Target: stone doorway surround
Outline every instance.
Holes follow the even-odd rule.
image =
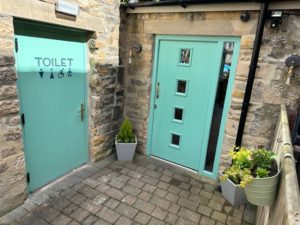
[[[22,135],[22,128],[20,124],[20,106],[19,97],[17,89],[17,72],[15,66],[15,60],[14,53],[15,49],[14,36],[14,26],[13,22],[15,18],[40,22],[83,30],[87,30],[87,81],[89,129],[89,157],[90,161],[95,161],[110,155],[113,149],[113,140],[122,118],[124,100],[123,91],[123,78],[122,71],[119,67],[118,45],[119,33],[119,7],[120,1],[115,0],[91,1],[85,1],[73,0],[80,6],[80,13],[75,22],[67,17],[63,17],[55,12],[55,1],[25,0],[16,0],[13,5],[8,1],[1,2],[0,7],[0,128],[0,216],[22,204],[27,197],[27,190],[25,165]]]

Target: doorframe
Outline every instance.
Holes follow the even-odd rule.
[[[84,131],[83,129],[84,134],[82,138],[84,138],[84,150],[86,154],[86,159],[84,164],[89,163],[90,159],[89,144],[89,108],[88,104],[89,104],[88,98],[89,94],[88,91],[89,91],[87,79],[88,79],[89,64],[88,55],[87,40],[86,31],[73,28],[66,27],[38,22],[36,22],[20,19],[14,18],[14,29],[17,23],[21,23],[27,26],[32,26],[35,31],[40,28],[44,29],[58,29],[66,32],[70,31],[77,32],[82,32],[82,37],[83,43],[82,41],[83,49],[83,58],[85,61],[85,68],[84,66],[85,74],[84,81],[83,85],[84,85],[83,89],[84,93],[84,110],[85,115],[84,126]],[[25,163],[25,174],[27,177],[28,170],[26,152],[26,145],[25,130],[23,129],[23,125],[20,124],[22,132],[22,144],[24,153]],[[16,79],[16,84],[18,92],[19,106],[19,114],[20,119],[23,111],[23,105],[21,95],[22,95],[20,85],[20,79]],[[17,75],[19,74],[18,59],[18,55],[15,47],[14,49],[15,67]],[[31,192],[29,188],[29,184],[26,180],[26,189],[27,193],[31,193],[37,191],[41,188],[50,183],[60,178],[60,177],[55,179],[37,189]],[[14,40],[18,34],[17,35],[14,31]],[[72,35],[65,35],[68,37],[72,37]],[[54,33],[58,33],[58,31],[54,30]],[[67,175],[63,174],[62,176]],[[66,172],[68,173],[72,171]],[[47,36],[47,34],[44,35]],[[32,31],[27,31],[30,32]],[[40,32],[42,31],[37,31]],[[50,34],[51,36],[51,31]],[[40,36],[35,36],[38,37]]]
[[[152,138],[154,115],[155,89],[157,80],[158,72],[158,66],[160,42],[163,41],[201,41],[215,41],[224,43],[225,42],[234,42],[234,52],[233,50],[231,69],[226,94],[223,111],[222,117],[216,150],[213,168],[212,172],[205,170],[205,163],[207,152],[208,138],[205,145],[206,147],[206,152],[201,153],[197,172],[200,174],[213,179],[216,180],[218,176],[219,165],[221,157],[223,143],[226,125],[232,97],[232,92],[234,84],[240,49],[240,36],[197,36],[175,35],[156,35],[155,38],[154,48],[155,48],[154,52],[151,88],[150,101],[150,106],[148,124],[147,142],[146,149],[146,155],[151,156]],[[216,90],[213,96],[213,105],[215,102]],[[207,123],[211,126],[212,117]],[[204,142],[200,143],[203,144]],[[221,67],[221,61],[220,64]]]

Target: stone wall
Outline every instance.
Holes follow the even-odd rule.
[[[300,16],[289,16],[284,18],[281,25],[277,28],[270,28],[270,22],[266,24],[262,43],[254,85],[243,139],[243,145],[251,147],[256,147],[260,145],[270,148],[272,143],[277,120],[280,110],[280,104],[283,103],[286,105],[288,110],[296,111],[300,104],[299,68],[295,70],[296,77],[292,78],[290,87],[285,84],[288,70],[285,64],[286,58],[292,54],[300,54],[300,34],[299,30]],[[250,63],[251,51],[250,45],[248,51],[242,48],[240,52],[240,56],[230,112],[226,128],[226,135],[224,139],[222,161],[229,163],[226,152],[233,144],[236,136],[241,107],[248,73],[248,67]]]
[[[16,0],[15,4],[8,3],[4,2],[0,4],[0,144],[0,216],[19,205],[23,202],[27,195],[25,175],[25,166],[24,153],[22,143],[22,132],[19,119],[19,100],[16,83],[17,79],[17,75],[15,70],[13,17],[25,18],[43,22],[89,30],[88,35],[88,71],[87,75],[88,87],[89,135],[89,145],[90,161],[95,161],[105,157],[111,153],[113,149],[113,140],[122,118],[124,100],[123,95],[123,69],[118,67],[119,61],[119,0],[91,0],[87,1],[83,0],[70,0],[80,6],[80,13],[75,21],[67,17],[62,17],[54,11],[54,5],[57,0]]]
[[[121,57],[125,66],[125,108],[124,112],[133,122],[140,142],[138,150],[144,154],[146,149],[148,122],[151,85],[155,34],[198,35],[210,35],[241,36],[241,45],[238,62],[230,109],[226,126],[221,159],[221,169],[230,162],[226,152],[234,145],[248,73],[259,12],[252,11],[250,21],[244,23],[239,20],[240,12],[209,12],[175,13],[121,14]],[[254,87],[244,135],[243,144],[249,146],[255,146],[262,145],[270,147],[276,123],[276,119],[280,110],[280,102],[287,103],[288,109],[296,109],[299,104],[299,91],[297,78],[293,78],[291,86],[284,85],[288,68],[284,64],[286,58],[293,53],[300,53],[299,45],[300,35],[299,31],[300,17],[287,16],[279,27],[271,30],[269,21],[266,25]],[[140,43],[144,51],[134,57],[131,64],[128,63],[129,50],[133,43]]]
[[[17,94],[17,87],[16,83],[17,77],[14,65],[15,61],[14,57],[13,26],[12,17],[0,16],[0,94],[0,215],[22,203],[26,195],[25,194],[26,184],[25,177],[24,154],[22,144],[22,139],[21,128],[19,124],[19,102]]]

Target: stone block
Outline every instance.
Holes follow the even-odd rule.
[[[0,198],[0,203],[1,201],[0,208],[0,217],[4,215],[13,209],[21,205],[25,201],[26,195],[25,188],[24,191],[21,193],[13,193],[11,197],[10,198],[4,199]]]
[[[255,35],[243,35],[241,38],[241,40],[240,47],[246,49],[251,49],[253,48],[254,38],[255,40]]]
[[[13,67],[0,67],[0,83],[5,84],[9,83],[14,82],[17,80],[15,68]]]
[[[19,101],[17,100],[3,100],[5,101],[0,101],[0,116],[8,115],[9,114],[18,113],[19,111]]]
[[[101,76],[99,83],[103,89],[104,88],[107,87],[111,85],[116,84],[116,77],[114,76],[103,76],[102,78]]]
[[[8,168],[8,165],[6,163],[2,163],[1,165],[0,163],[0,174],[5,172]]]
[[[0,86],[0,99],[12,98],[16,98],[17,96],[17,87],[14,85],[11,86],[7,85],[2,85],[4,86]]]
[[[13,18],[10,16],[2,16],[1,14],[0,19],[0,37],[11,38],[13,38],[14,34],[13,23]]]
[[[93,138],[93,142],[94,146],[100,145],[101,144],[107,140],[107,138],[103,136],[96,136]]]
[[[9,56],[1,55],[0,58],[0,66],[10,66],[15,64],[15,58],[13,56]]]
[[[244,91],[236,90],[234,90],[232,94],[232,96],[238,99],[243,99],[244,97]]]
[[[18,153],[17,152],[16,147],[12,146],[13,147],[5,147],[1,150],[0,151],[1,155],[3,159],[14,155]]]
[[[3,134],[3,140],[7,142],[12,142],[21,141],[22,136],[21,129],[18,127],[17,127],[14,129],[7,130],[7,132]]]
[[[240,12],[205,12],[203,16],[204,18],[205,16],[205,20],[233,20],[240,17]]]
[[[13,39],[0,39],[1,40],[0,43],[0,50],[2,53],[2,55],[13,56],[14,47],[14,43]]]

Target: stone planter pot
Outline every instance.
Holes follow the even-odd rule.
[[[234,184],[230,179],[225,180],[227,181],[221,181],[221,185],[222,193],[225,199],[226,199],[229,201],[231,205],[235,207],[236,206],[245,204],[248,202],[243,188],[242,188],[238,185]]]
[[[266,178],[254,178],[253,181],[245,186],[245,193],[248,201],[253,204],[255,205],[262,206],[272,205],[276,199],[278,183],[279,181],[280,170],[278,170],[278,172],[275,176]]]
[[[128,161],[132,160],[134,155],[137,144],[137,139],[135,136],[135,143],[117,143],[116,139],[115,138],[115,143],[117,155],[118,160],[121,161]]]

